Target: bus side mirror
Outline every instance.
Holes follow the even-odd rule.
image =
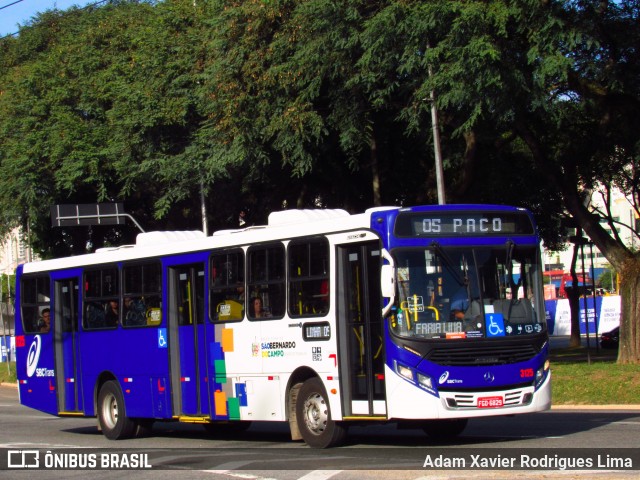
[[[395,295],[395,281],[394,266],[385,264],[381,268],[381,291],[382,297],[389,298],[393,298]]]
[[[381,257],[389,263],[381,265],[380,278],[381,282],[380,283],[381,293],[382,297],[389,299],[388,303],[382,308],[382,318],[386,317],[389,312],[393,307],[395,303],[395,293],[396,287],[395,283],[396,279],[395,270],[395,262],[392,256],[386,249],[381,248]]]

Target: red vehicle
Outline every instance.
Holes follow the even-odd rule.
[[[556,286],[557,294],[557,298],[567,298],[567,293],[566,288],[573,285],[572,275],[561,270],[551,270],[544,272],[544,276],[550,278],[551,283]],[[589,276],[582,272],[577,272],[578,282],[578,287],[584,290],[584,286],[591,283]]]

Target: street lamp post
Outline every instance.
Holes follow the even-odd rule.
[[[596,339],[596,352],[599,352],[599,344],[597,340],[598,330],[598,319],[596,299],[595,271],[594,265],[593,248],[594,243],[591,241],[589,241],[588,244],[590,248],[591,273],[592,287],[592,294],[594,310],[594,320]]]
[[[444,180],[439,130],[439,124],[438,111],[436,105],[436,97],[435,90],[431,89],[430,94],[432,127],[434,143],[434,148],[435,164],[437,188],[438,204],[443,205],[446,203],[444,188]],[[431,64],[428,64],[428,77],[431,78],[432,74],[432,69]],[[427,49],[430,49],[430,44],[427,40]]]
[[[582,231],[581,227],[576,227],[576,236],[572,236],[568,239],[576,246],[574,248],[580,247],[582,268],[582,279],[583,287],[584,289],[585,281],[584,246],[589,240],[582,236]],[[583,300],[583,306],[585,313],[585,324],[587,344],[587,358],[588,364],[591,364],[590,349],[589,317],[588,312],[588,305],[586,297],[583,292],[581,296]],[[577,286],[573,285],[575,289]]]

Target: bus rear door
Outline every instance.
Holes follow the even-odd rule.
[[[57,279],[55,274],[51,276],[54,283],[54,290],[53,313],[51,322],[53,327],[56,377],[56,386],[58,393],[58,403],[59,413],[77,413],[83,410],[81,388],[82,390],[79,355],[78,317],[80,276],[71,276],[65,275]]]
[[[381,315],[380,278],[380,245],[377,240],[363,243],[339,245],[337,251],[337,277],[338,307],[337,318],[340,360],[339,365],[343,396],[343,417],[386,417],[383,339]]]

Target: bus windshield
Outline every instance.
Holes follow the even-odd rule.
[[[517,246],[510,242],[501,247],[443,247],[435,242],[427,249],[398,249],[393,252],[396,259],[398,294],[391,322],[391,331],[399,336],[421,339],[442,339],[487,338],[534,334],[543,332],[545,319],[538,250],[534,247]]]

